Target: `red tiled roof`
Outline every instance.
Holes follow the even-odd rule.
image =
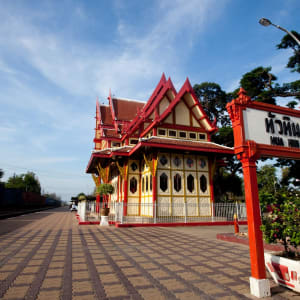
[[[113,125],[113,120],[111,115],[111,111],[109,106],[100,106],[100,111],[101,119],[103,123],[103,124],[108,125]]]
[[[150,137],[152,138],[142,139],[142,144],[146,145],[147,144],[159,145],[159,147],[164,148],[168,148],[168,146],[176,146],[174,147],[175,149],[177,145],[178,146],[180,150],[182,147],[190,148],[194,148],[196,152],[198,148],[201,151],[206,150],[209,152],[221,152],[230,154],[234,154],[234,152],[233,148],[213,143],[214,142],[195,141],[183,140],[168,138],[154,137]]]
[[[116,119],[120,121],[132,121],[135,117],[137,113],[138,110],[142,110],[146,103],[134,101],[135,100],[128,100],[113,98],[112,100],[114,112],[115,112]]]

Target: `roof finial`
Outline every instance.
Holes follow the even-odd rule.
[[[250,102],[251,102],[251,97],[248,96],[246,91],[245,89],[241,87],[238,93],[238,98],[235,100],[241,104],[246,104]]]

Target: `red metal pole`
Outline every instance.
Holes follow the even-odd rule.
[[[260,207],[259,202],[257,180],[255,159],[252,160],[248,158],[242,158],[241,161],[244,175],[245,195],[247,209],[248,227],[249,247],[250,251],[251,269],[251,273],[253,278],[260,279],[266,279],[266,274],[264,257],[263,238],[262,239],[261,222]]]

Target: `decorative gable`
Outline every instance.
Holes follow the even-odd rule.
[[[181,101],[176,105],[175,109],[176,123],[176,125],[190,126],[190,111],[189,109],[183,101]]]

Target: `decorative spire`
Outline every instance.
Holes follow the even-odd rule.
[[[246,90],[241,87],[238,93],[238,98],[236,98],[236,102],[240,103],[241,104],[247,104],[251,102],[251,97],[248,96]]]

